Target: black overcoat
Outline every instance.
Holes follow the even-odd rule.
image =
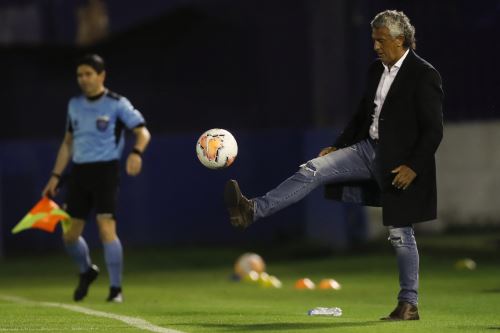
[[[383,210],[383,225],[401,226],[435,219],[437,214],[437,200],[435,154],[443,136],[443,124],[442,107],[443,93],[440,75],[433,66],[410,50],[402,64],[389,90],[380,113],[379,122],[379,140],[376,146],[375,171],[374,180],[368,181],[337,184],[328,184],[325,191],[326,197],[347,202],[353,202],[373,206],[381,206]],[[366,90],[356,113],[334,144],[338,148],[348,147],[368,137],[374,109],[374,98],[384,67],[378,59],[371,66],[369,70]],[[416,172],[417,176],[411,185],[405,190],[395,188],[391,183],[395,176],[390,171],[403,164],[408,166]]]

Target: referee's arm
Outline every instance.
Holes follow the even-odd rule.
[[[51,175],[47,184],[42,192],[42,196],[47,196],[54,197],[56,194],[56,189],[62,174],[69,162],[72,155],[73,135],[71,131],[66,131],[63,141],[59,149],[54,167]]]
[[[133,129],[133,132],[136,138],[133,150],[132,150],[127,159],[126,170],[128,175],[134,176],[138,175],[142,168],[142,155],[144,152],[151,139],[151,135],[145,126],[140,126]]]

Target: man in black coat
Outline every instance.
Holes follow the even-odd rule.
[[[263,196],[249,200],[243,196],[236,181],[230,180],[226,185],[224,194],[232,224],[239,227],[246,227],[258,219],[269,215],[301,199],[318,186],[326,184],[326,196],[346,202],[352,202],[383,207],[383,224],[388,226],[391,243],[395,250],[398,264],[400,288],[397,308],[384,320],[418,320],[418,285],[419,257],[412,224],[435,219],[437,207],[436,172],[434,155],[441,141],[443,132],[442,111],[443,94],[440,75],[430,64],[415,54],[415,30],[407,16],[402,12],[388,10],[377,14],[371,24],[374,49],[379,58],[369,69],[366,91],[354,116],[333,146],[323,149],[318,157],[303,164],[297,173]]]

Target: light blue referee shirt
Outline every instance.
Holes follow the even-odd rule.
[[[128,99],[110,91],[106,91],[103,96],[95,100],[89,100],[83,95],[72,98],[69,102],[68,109],[67,130],[73,134],[73,162],[79,164],[83,163],[104,162],[119,159],[122,153],[124,144],[124,128],[132,129],[139,126],[144,125],[145,121],[140,112],[134,108]]]

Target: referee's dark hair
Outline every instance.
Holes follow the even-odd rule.
[[[77,60],[76,66],[78,67],[81,65],[87,65],[93,68],[98,74],[102,73],[105,69],[105,64],[103,58],[96,54],[87,54]]]

